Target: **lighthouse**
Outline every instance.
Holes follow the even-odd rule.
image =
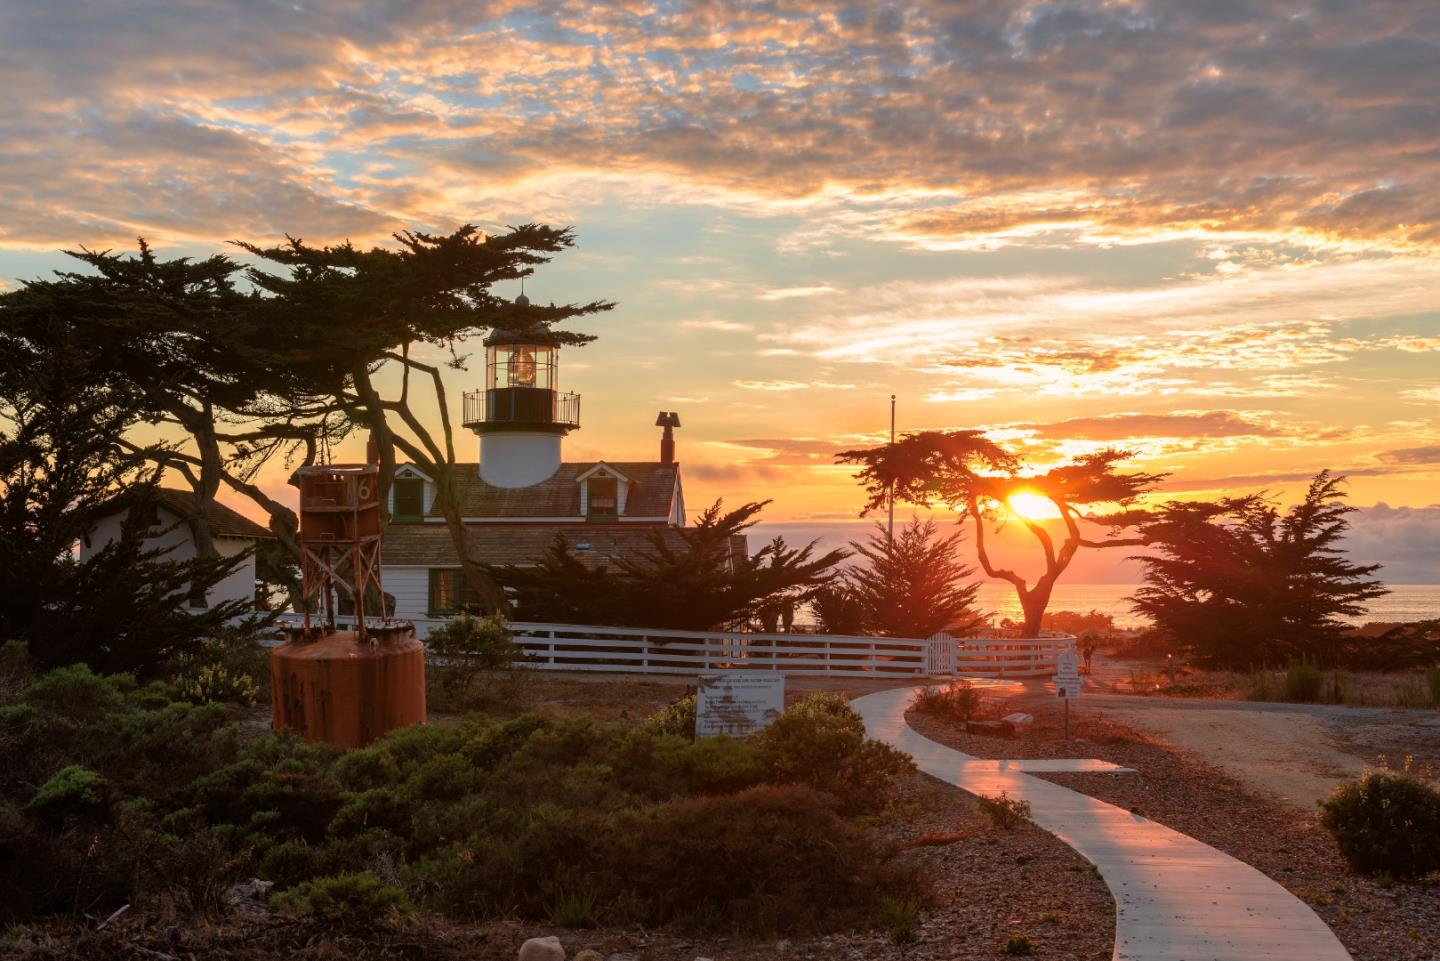
[[[485,483],[501,488],[527,488],[551,478],[562,465],[561,443],[564,436],[579,427],[580,395],[558,391],[558,348],[512,332],[495,331],[483,342],[487,352],[485,389],[465,393],[463,424],[480,436],[480,477]]]

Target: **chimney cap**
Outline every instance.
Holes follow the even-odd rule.
[[[660,411],[654,426],[662,427],[677,428],[681,426],[677,412],[672,412]]]

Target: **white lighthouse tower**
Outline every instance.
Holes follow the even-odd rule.
[[[558,392],[558,347],[535,343],[510,332],[496,331],[484,341],[487,353],[485,390],[465,393],[463,424],[480,436],[480,478],[488,484],[502,488],[529,487],[551,478],[561,466],[561,443],[564,436],[579,427],[579,394]]]

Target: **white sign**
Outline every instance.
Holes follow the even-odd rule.
[[[703,674],[698,677],[696,712],[696,738],[723,735],[742,737],[769,725],[782,714],[784,707],[784,675],[776,672],[729,671],[721,673]]]
[[[1057,673],[1053,676],[1057,697],[1063,699],[1078,699],[1081,695],[1081,682],[1079,673],[1080,659],[1077,653],[1072,649],[1067,649],[1060,652],[1057,656]]]

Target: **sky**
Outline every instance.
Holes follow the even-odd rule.
[[[64,265],[63,248],[133,249],[139,235],[170,255],[212,253],[230,240],[387,243],[392,231],[543,222],[574,227],[578,243],[526,284],[539,302],[617,301],[619,307],[586,323],[597,342],[561,353],[561,385],[584,395],[582,429],[566,440],[566,459],[651,459],[658,450],[655,410],[676,410],[688,505],[772,498],[766,518],[791,533],[852,534],[863,498],[833,452],[884,440],[894,393],[900,430],[976,428],[1015,446],[1036,469],[1108,446],[1134,451],[1134,468],[1169,473],[1160,495],[1197,498],[1267,489],[1290,500],[1320,468],[1346,474],[1356,514],[1356,551],[1399,583],[1440,581],[1440,185],[1440,7],[1431,0],[1154,0],[1058,3],[515,3],[235,0],[84,2],[0,4],[0,284],[12,285]],[[1135,572],[1117,557],[1081,561],[1072,580],[1127,580]],[[476,365],[452,377],[452,395],[480,380]],[[263,480],[282,491],[280,465]]]

